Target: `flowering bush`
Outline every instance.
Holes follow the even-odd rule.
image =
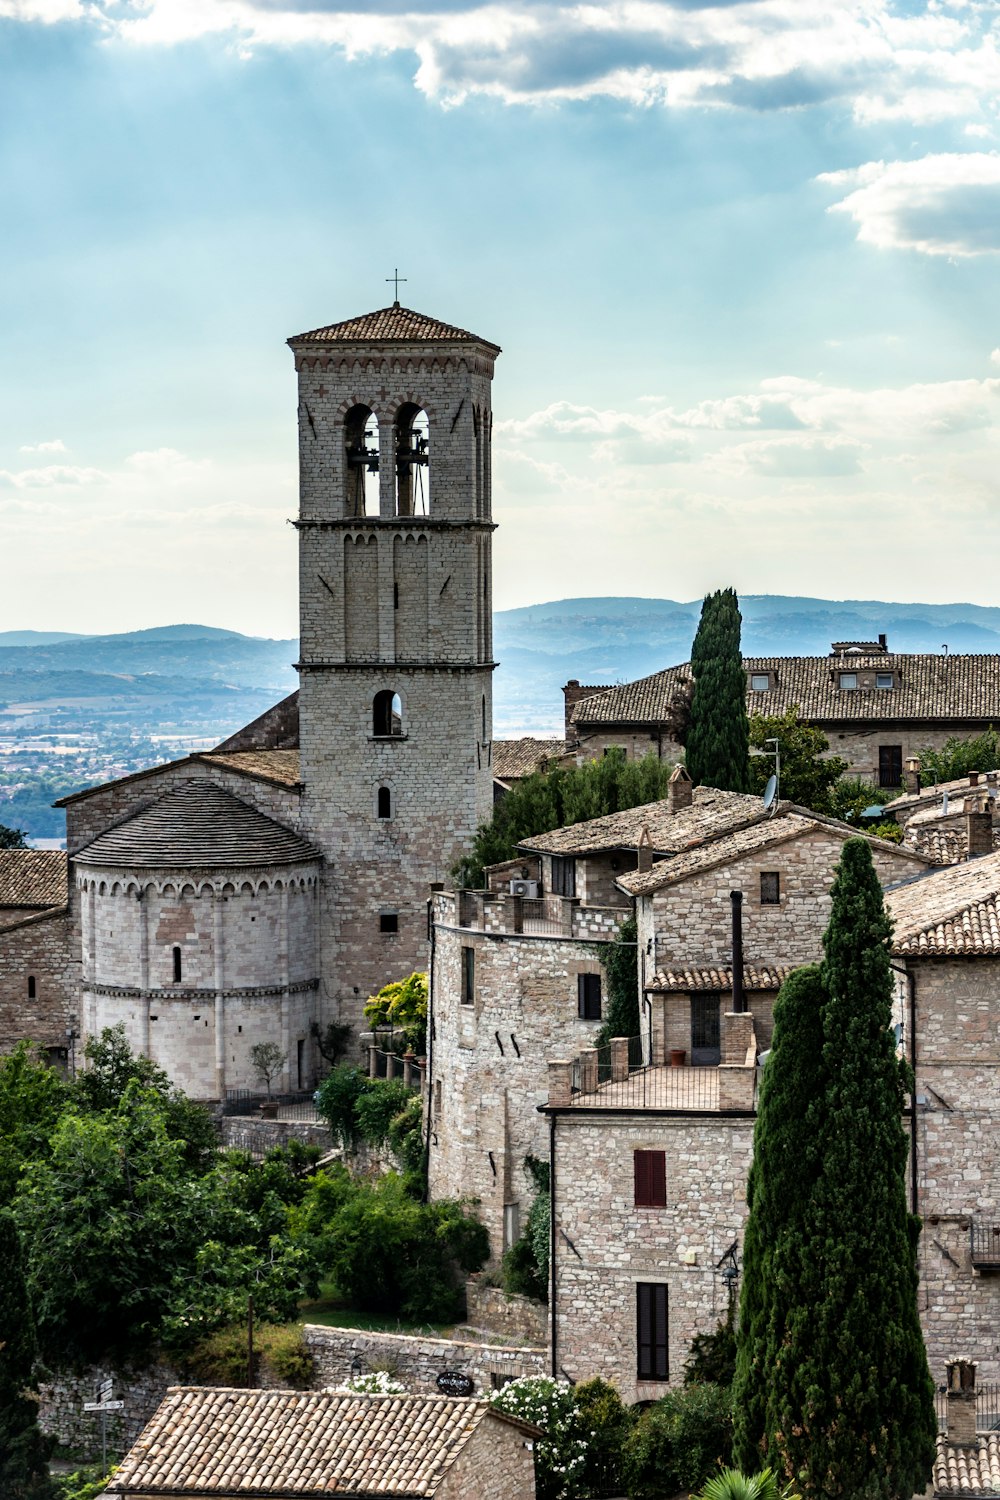
[[[388,1395],[406,1395],[406,1387],[386,1370],[380,1369],[366,1372],[350,1379],[338,1389],[359,1394]]]
[[[534,1448],[535,1474],[538,1500],[569,1500],[581,1492],[587,1461],[587,1442],[581,1434],[580,1414],[573,1388],[567,1383],[544,1375],[518,1378],[490,1396],[491,1405],[540,1428],[546,1436],[536,1440]]]

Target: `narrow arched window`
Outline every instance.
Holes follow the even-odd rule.
[[[429,449],[429,422],[426,412],[411,402],[402,405],[396,415],[394,440],[396,473],[396,516],[424,516],[429,514],[430,506]]]
[[[182,974],[181,947],[175,945],[172,950],[173,970],[173,982],[177,983],[181,982]]]
[[[392,815],[391,798],[391,790],[387,787],[383,786],[378,788],[377,799],[377,815],[379,819],[390,819]]]
[[[485,745],[487,738],[487,708],[485,694],[482,697],[482,741]]]
[[[401,736],[403,732],[402,717],[402,706],[399,694],[387,689],[376,693],[373,703],[373,735],[379,737]]]
[[[27,982],[28,999],[36,999],[36,981],[35,976],[29,974]]]
[[[370,408],[359,404],[349,410],[344,420],[344,429],[346,472],[345,511],[348,518],[357,518],[379,514],[379,443],[378,420]]]

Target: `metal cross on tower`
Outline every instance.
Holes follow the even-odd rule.
[[[407,278],[399,276],[398,268],[394,268],[394,272],[393,277],[385,278],[386,282],[392,281],[394,284],[394,304],[399,306],[398,288],[400,281],[407,282]]]

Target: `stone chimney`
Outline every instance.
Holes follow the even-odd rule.
[[[638,862],[637,867],[638,872],[645,873],[651,870],[653,862],[653,846],[648,826],[642,826],[637,847]]]
[[[579,734],[575,725],[571,722],[573,710],[579,701],[607,690],[606,685],[583,685],[576,679],[572,679],[564,685],[564,734],[568,745],[579,744]]]
[[[683,765],[678,765],[671,774],[668,784],[668,812],[673,816],[692,805],[693,793],[693,781]]]
[[[949,1445],[955,1447],[974,1447],[979,1445],[976,1431],[976,1395],[975,1384],[977,1363],[965,1360],[953,1360],[946,1364],[947,1413],[946,1438]]]
[[[906,759],[904,767],[903,784],[903,791],[908,794],[918,794],[921,790],[921,762],[919,757],[911,756]]]
[[[993,852],[993,825],[990,799],[977,798],[967,800],[965,811],[967,858],[973,859]]]

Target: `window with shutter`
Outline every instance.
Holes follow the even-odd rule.
[[[552,894],[574,899],[576,893],[575,868],[575,859],[568,857],[553,856],[551,862],[551,890]]]
[[[634,1154],[634,1201],[636,1207],[665,1207],[667,1202],[666,1193],[666,1169],[665,1152],[660,1150],[636,1150]]]
[[[760,872],[760,904],[780,904],[780,872]]]
[[[668,1356],[668,1287],[662,1284],[637,1283],[637,1375],[640,1380],[668,1381],[669,1377]]]
[[[600,1020],[602,1013],[601,975],[597,974],[579,974],[578,979],[578,1014],[581,1019],[590,1020]]]

